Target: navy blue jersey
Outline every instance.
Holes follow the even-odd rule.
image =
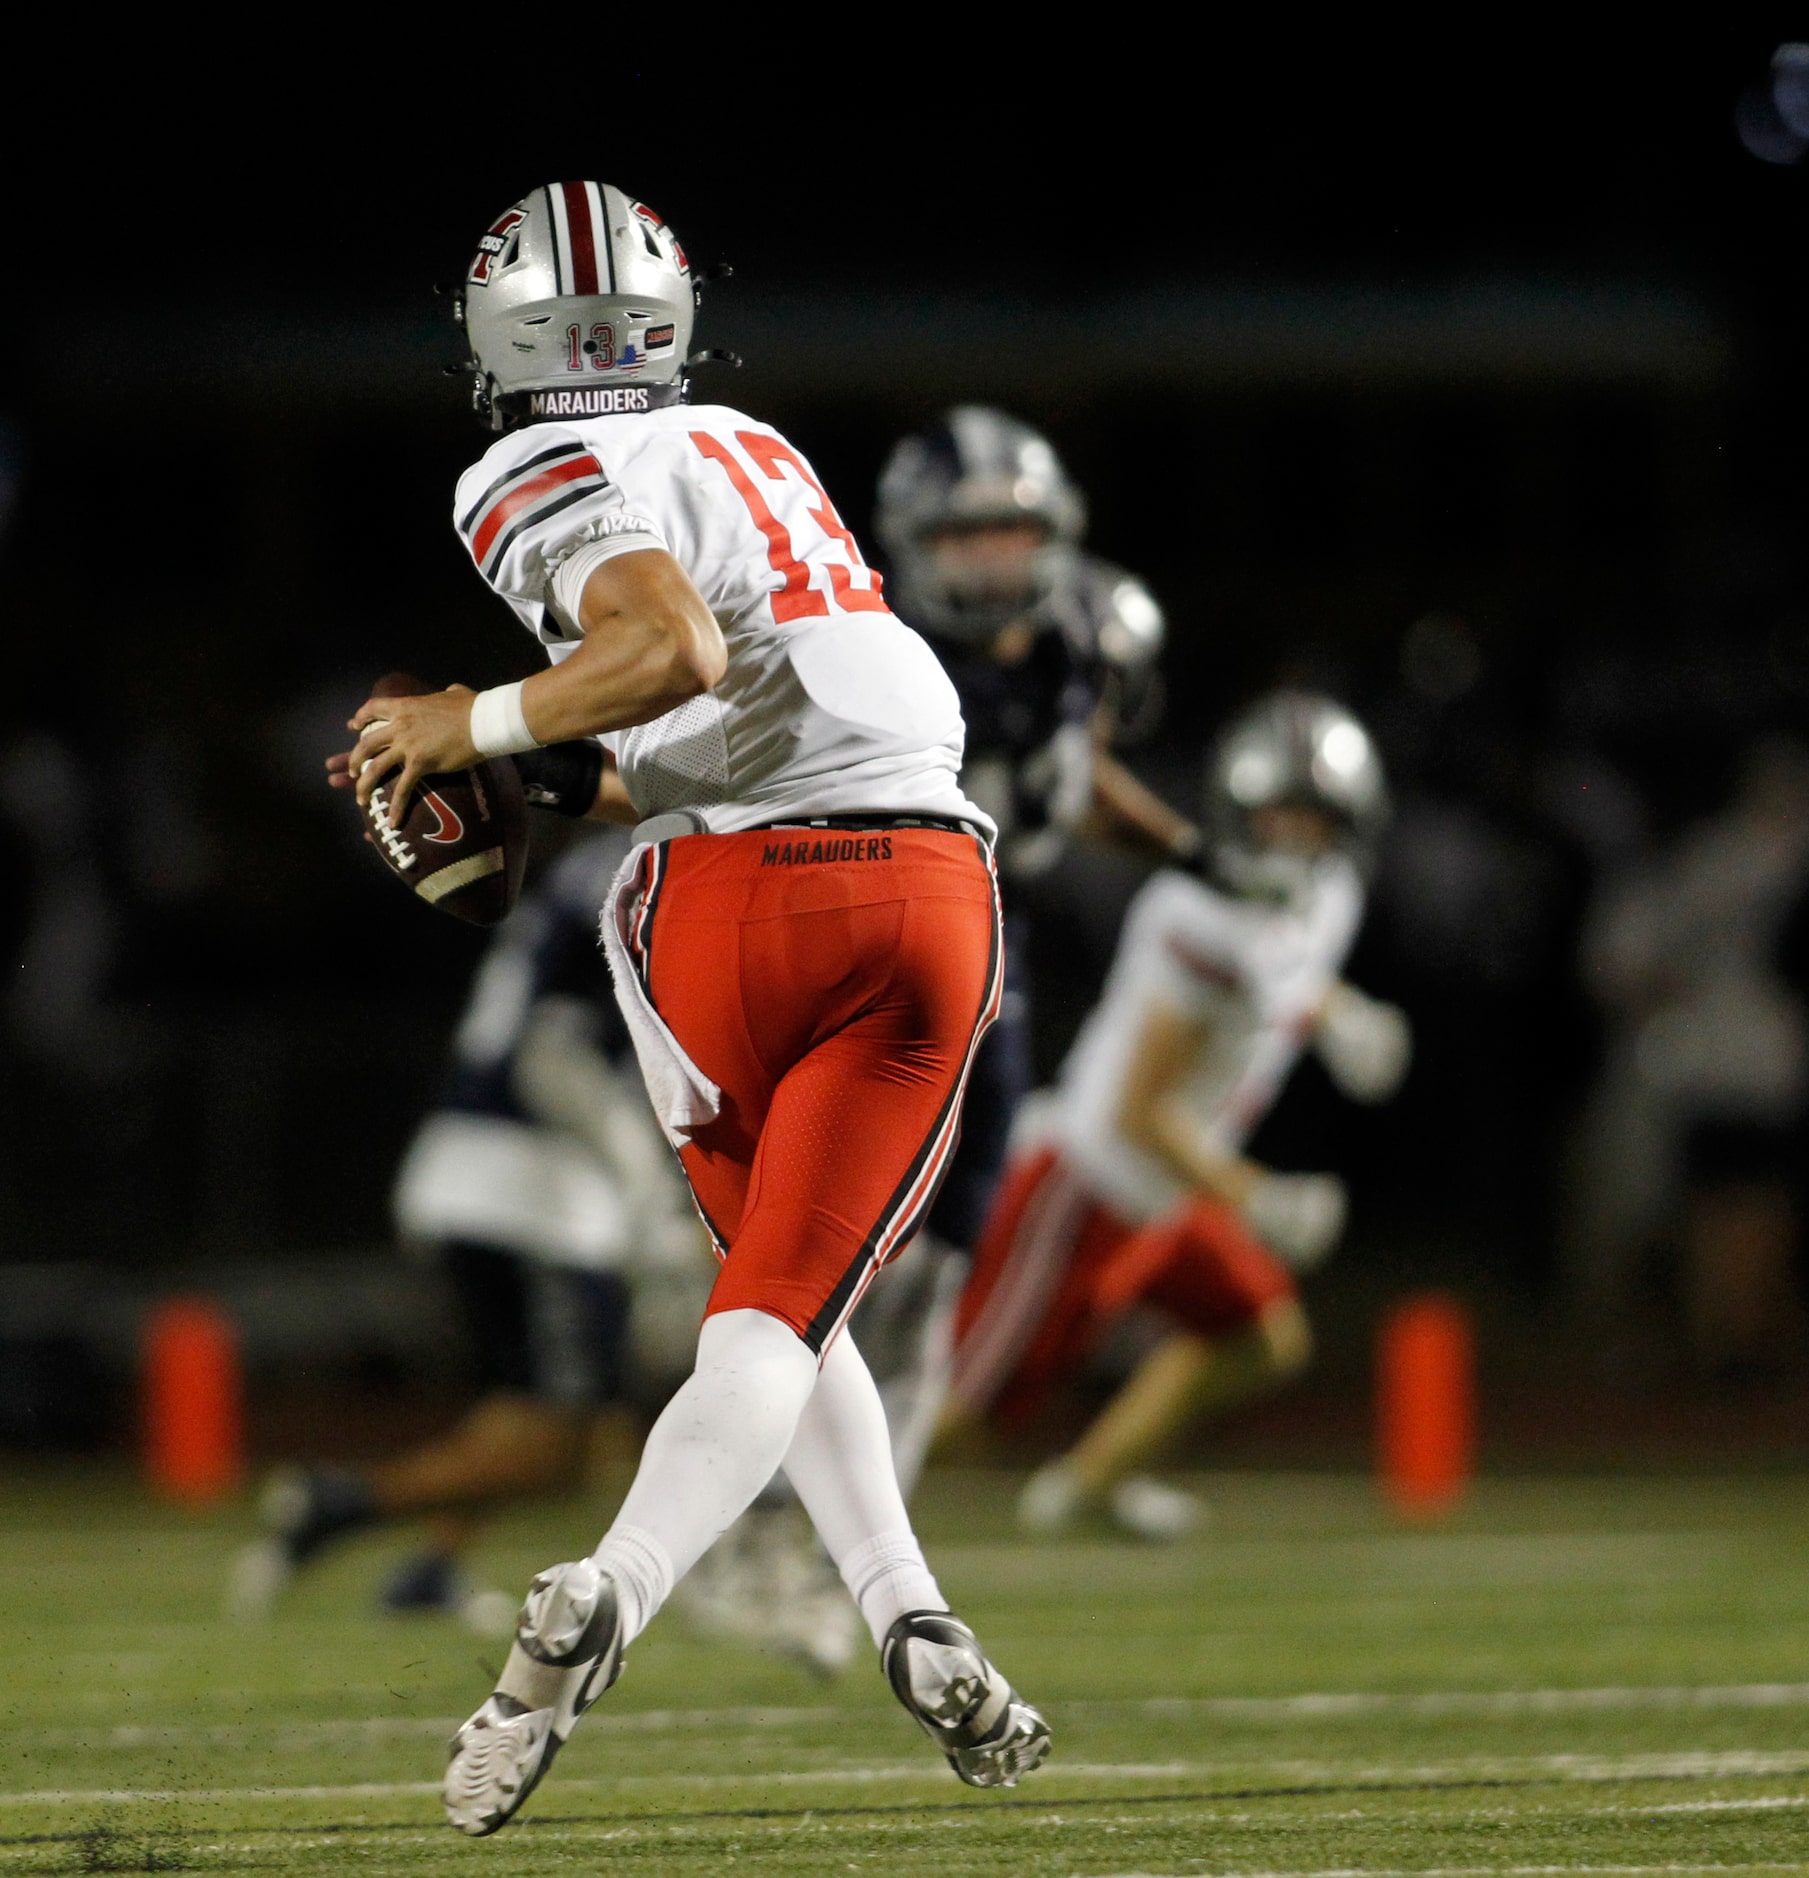
[[[932,641],[958,693],[967,730],[961,786],[999,824],[1002,859],[1008,859],[1012,838],[1071,823],[1084,811],[1090,790],[1087,758],[1091,720],[1101,693],[1096,671],[1058,620],[1038,618],[1036,634],[1024,659],[1003,665],[984,650],[940,638]]]
[[[456,1111],[532,1121],[513,1091],[517,1058],[535,1008],[543,999],[558,998],[583,1008],[596,1047],[614,1062],[627,1061],[632,1052],[599,943],[599,917],[610,883],[631,842],[627,829],[607,829],[583,836],[556,860],[496,932],[477,975],[454,1041],[452,1073],[440,1107]]]

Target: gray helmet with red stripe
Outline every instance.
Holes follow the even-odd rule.
[[[539,186],[493,221],[467,269],[454,306],[470,343],[474,410],[489,429],[504,430],[522,422],[646,410],[682,400],[696,296],[693,274],[680,243],[657,214],[613,185],[584,181]]]

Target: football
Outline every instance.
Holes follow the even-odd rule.
[[[402,827],[392,830],[387,825],[389,790],[377,788],[364,812],[368,841],[392,873],[425,902],[462,920],[485,927],[498,923],[514,906],[522,885],[529,843],[526,802],[518,770],[510,757],[483,760],[462,772],[424,777],[415,791]],[[433,689],[408,673],[389,673],[375,682],[371,697],[415,696]]]

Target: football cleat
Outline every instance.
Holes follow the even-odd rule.
[[[264,1534],[246,1545],[234,1561],[227,1593],[228,1614],[246,1620],[268,1616],[300,1569],[332,1541],[371,1524],[377,1516],[368,1484],[356,1473],[329,1469],[282,1469],[270,1477],[260,1498],[259,1512]]]
[[[521,1608],[510,1653],[493,1693],[453,1737],[442,1792],[449,1825],[473,1837],[491,1834],[511,1819],[542,1779],[579,1718],[618,1678],[623,1658],[622,1629],[614,1583],[591,1559],[553,1566],[537,1575]]]
[[[378,1602],[383,1611],[398,1614],[425,1612],[454,1614],[471,1589],[455,1558],[443,1552],[425,1551],[408,1556],[392,1569],[379,1591]]]
[[[1152,1543],[1167,1543],[1181,1540],[1198,1531],[1206,1523],[1206,1508],[1195,1495],[1143,1475],[1128,1477],[1115,1485],[1108,1494],[1107,1505],[1114,1523],[1129,1534]]]
[[[1012,1786],[1046,1759],[1052,1740],[1043,1714],[1022,1699],[984,1655],[971,1629],[946,1612],[918,1611],[902,1615],[888,1631],[882,1650],[882,1666],[896,1697],[941,1750],[961,1780],[976,1787]]]
[[[1068,1531],[1095,1503],[1065,1462],[1057,1460],[1047,1463],[1033,1473],[1021,1491],[1016,1506],[1017,1521],[1023,1530],[1036,1536],[1049,1537]]]

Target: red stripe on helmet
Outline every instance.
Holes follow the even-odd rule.
[[[496,503],[472,537],[471,548],[474,559],[481,565],[497,536],[510,520],[560,486],[587,477],[603,480],[600,465],[590,455],[581,455],[555,465],[522,483]]]
[[[599,292],[597,259],[590,206],[586,186],[583,182],[566,182],[559,185],[563,193],[570,239],[573,265],[572,293],[593,296]]]

